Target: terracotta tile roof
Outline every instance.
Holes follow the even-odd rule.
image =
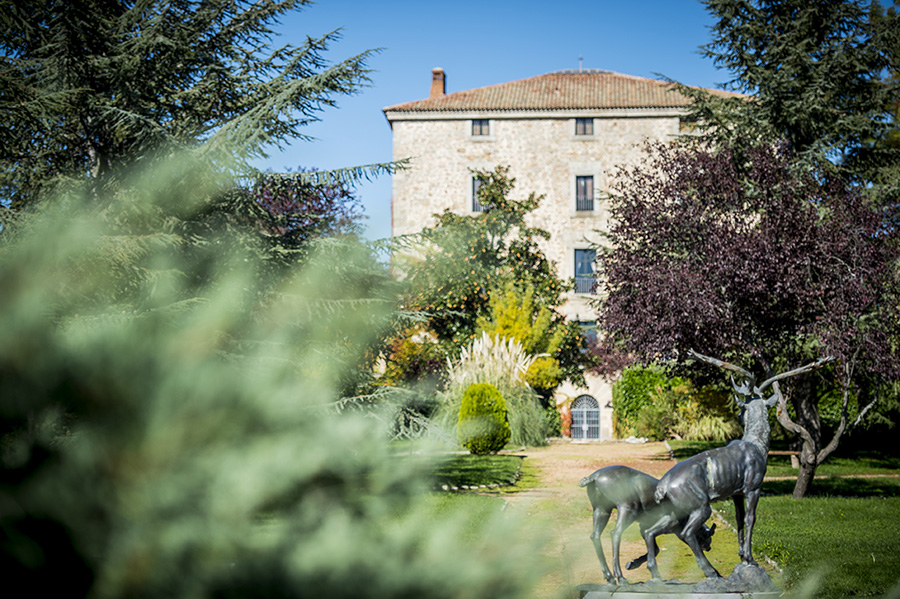
[[[599,70],[561,71],[486,87],[452,93],[438,97],[389,106],[383,111],[409,112],[442,111],[516,110],[545,110],[679,107],[690,104],[688,98],[674,91],[673,86],[668,82]],[[742,95],[718,90],[708,90],[718,95],[737,96]]]

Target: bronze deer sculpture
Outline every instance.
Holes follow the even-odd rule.
[[[646,525],[655,521],[656,517],[653,513],[657,506],[654,495],[658,479],[637,470],[623,466],[616,465],[602,468],[582,479],[579,486],[585,487],[593,509],[593,531],[591,537],[605,577],[609,584],[627,583],[620,566],[619,546],[624,530],[637,520],[643,533]],[[613,570],[611,573],[606,561],[601,542],[601,535],[607,524],[613,509],[617,510],[617,522],[612,534]],[[709,550],[712,536],[716,529],[715,524],[710,528],[703,526],[697,531],[698,541],[705,550]],[[647,560],[647,554],[627,563],[627,570],[636,568]],[[676,522],[671,528],[660,532],[680,535],[682,531],[682,523]]]
[[[743,413],[744,434],[742,439],[733,441],[726,446],[705,451],[675,465],[659,481],[654,496],[660,506],[658,520],[644,529],[644,538],[647,545],[647,563],[654,579],[660,578],[656,562],[655,537],[671,529],[675,522],[684,522],[681,538],[690,546],[700,568],[708,578],[721,577],[718,571],[711,565],[697,539],[697,533],[711,514],[710,502],[732,498],[734,502],[739,544],[739,554],[743,563],[754,565],[751,548],[752,533],[756,517],[756,509],[766,468],[770,431],[767,408],[774,406],[782,397],[777,385],[773,387],[774,393],[765,400],[762,394],[780,380],[812,370],[831,360],[829,356],[808,365],[773,376],[757,387],[751,373],[739,367],[692,351],[693,357],[736,373],[744,380],[740,386],[732,380],[737,402]]]

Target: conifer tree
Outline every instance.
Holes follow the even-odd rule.
[[[304,139],[303,126],[318,119],[317,113],[343,95],[355,93],[368,83],[370,50],[331,65],[323,55],[341,32],[308,39],[300,46],[273,47],[274,29],[281,17],[310,3],[306,0],[214,0],[210,1],[116,0],[37,0],[3,3],[0,16],[0,105],[5,125],[0,132],[0,201],[12,211],[35,205],[41,193],[65,184],[86,184],[88,193],[100,198],[100,191],[114,186],[128,169],[144,169],[177,150],[193,150],[219,169],[228,169],[243,177],[252,173],[250,162],[289,140]],[[389,169],[385,164],[365,169],[350,169],[337,175],[344,179]]]
[[[113,303],[117,312],[139,316],[161,308],[160,281],[170,274],[160,270],[160,252],[191,262],[216,264],[216,269],[191,269],[173,305],[202,301],[211,281],[223,280],[221,269],[244,269],[248,257],[258,269],[255,285],[244,288],[246,309],[270,298],[292,266],[314,252],[310,243],[324,236],[358,232],[360,216],[352,185],[357,179],[392,170],[393,164],[380,164],[326,172],[260,173],[252,162],[290,140],[304,140],[303,127],[343,96],[361,90],[368,82],[370,50],[333,64],[325,56],[340,31],[305,40],[300,46],[275,46],[275,27],[282,17],[309,4],[308,0],[72,0],[24,1],[0,6],[0,109],[6,126],[0,130],[0,231],[5,238],[20,230],[27,231],[36,207],[64,197],[93,200],[94,216],[106,230],[90,268],[107,274],[109,284],[88,299],[101,311]],[[336,243],[315,253],[318,260],[334,258],[335,284],[343,282],[348,270],[344,254],[359,250]],[[389,277],[385,268],[371,260],[365,280],[383,282]],[[337,301],[369,292],[348,285],[330,291]],[[343,389],[354,393],[357,380],[347,379]]]
[[[310,3],[306,0],[211,1],[115,0],[48,0],[4,3],[0,13],[0,106],[6,126],[0,130],[0,232],[11,234],[37,205],[64,192],[94,199],[97,217],[110,225],[104,269],[118,275],[115,299],[140,312],[152,303],[145,290],[158,274],[146,258],[159,246],[194,257],[227,254],[237,248],[255,254],[261,269],[257,292],[264,295],[278,277],[278,270],[309,255],[309,242],[328,234],[357,233],[361,216],[353,192],[354,181],[393,169],[390,163],[325,172],[259,173],[251,162],[290,140],[306,139],[302,128],[343,95],[355,93],[368,84],[368,51],[333,64],[324,56],[340,32],[308,39],[299,46],[275,46],[275,27],[283,16]],[[165,193],[143,189],[148,181],[162,181],[172,189]],[[191,197],[190,205],[173,198]]]
[[[712,41],[700,51],[731,75],[725,87],[748,94],[751,98],[716,96],[695,88],[680,85],[680,91],[696,99],[690,119],[697,121],[732,148],[744,140],[753,144],[761,138],[783,139],[797,158],[822,170],[838,166],[842,174],[864,185],[884,180],[888,172],[900,170],[900,150],[885,143],[896,129],[895,113],[900,92],[900,79],[896,78],[900,57],[900,26],[895,8],[885,11],[879,3],[860,0],[831,0],[817,3],[804,0],[703,0],[713,19]],[[876,192],[897,193],[889,186]]]

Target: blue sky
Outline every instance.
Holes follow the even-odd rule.
[[[305,129],[316,141],[294,143],[283,151],[274,153],[262,166],[276,170],[301,167],[325,169],[389,161],[392,157],[391,130],[381,110],[386,106],[425,98],[429,94],[432,67],[441,67],[446,71],[448,93],[490,85],[578,67],[579,57],[583,57],[583,66],[648,77],[662,74],[687,84],[710,87],[728,80],[728,75],[698,53],[699,46],[708,42],[712,20],[698,0],[490,1],[459,0],[438,2],[405,0],[366,1],[358,0],[322,0],[282,20],[280,43],[301,44],[307,35],[315,37],[341,28],[343,37],[326,55],[333,63],[371,48],[383,49],[370,60],[373,84],[358,95],[340,98],[337,106],[321,112],[321,121]],[[367,237],[374,239],[390,236],[390,176],[358,186],[367,217]]]

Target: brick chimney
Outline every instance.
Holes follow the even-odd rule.
[[[432,84],[429,99],[444,96],[446,93],[446,81],[444,72],[442,68],[439,67],[432,70]]]

